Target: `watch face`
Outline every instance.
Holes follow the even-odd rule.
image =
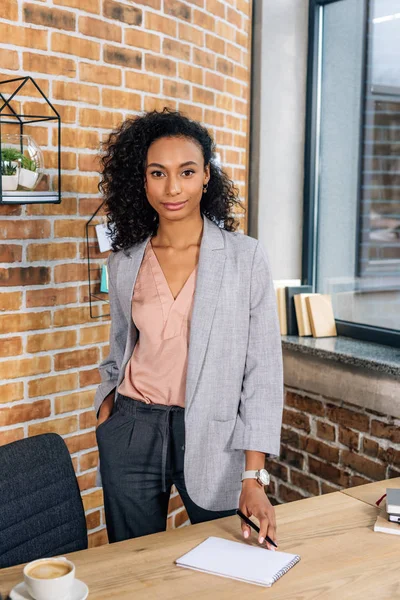
[[[259,478],[263,485],[268,485],[270,481],[270,477],[268,471],[265,469],[261,469],[259,472]]]

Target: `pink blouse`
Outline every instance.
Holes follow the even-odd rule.
[[[176,299],[174,299],[157,258],[149,240],[136,281],[132,301],[132,318],[139,332],[139,336],[131,357],[126,367],[124,379],[118,388],[120,394],[148,403],[184,406],[190,326],[197,272],[197,265],[184,285]]]

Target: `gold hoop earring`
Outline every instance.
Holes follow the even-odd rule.
[[[203,186],[203,192],[204,194],[207,193],[208,187],[208,183],[204,185]]]

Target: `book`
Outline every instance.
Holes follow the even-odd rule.
[[[289,286],[285,288],[285,292],[287,325],[287,335],[291,335],[298,336],[299,332],[294,301],[294,296],[299,294],[312,293],[312,286],[304,285],[299,286]]]
[[[396,523],[393,523],[388,520],[388,514],[383,510],[378,516],[376,521],[374,525],[374,531],[379,532],[397,535],[400,535],[400,524]]]
[[[286,301],[285,288],[289,286],[296,286],[300,285],[301,281],[296,279],[297,280],[274,280],[274,286],[276,295],[278,314],[281,335],[287,335],[287,320]]]
[[[313,337],[319,338],[320,337],[328,337],[337,336],[335,320],[332,306],[331,295],[314,294],[305,298],[309,318]]]
[[[400,515],[400,489],[388,488],[386,494],[386,506],[388,514]]]
[[[389,514],[389,521],[394,522],[400,524],[400,515],[398,514]]]
[[[196,547],[175,561],[178,566],[254,584],[269,587],[298,563],[300,559],[298,555],[275,551],[271,551],[267,549],[216,537],[210,537]]]
[[[295,294],[294,297],[294,303],[297,323],[298,331],[298,336],[312,336],[311,326],[308,314],[308,311],[305,300],[310,294]]]
[[[107,266],[108,265],[104,264],[102,266],[101,273],[100,288],[100,292],[107,293],[108,293],[108,273]]]

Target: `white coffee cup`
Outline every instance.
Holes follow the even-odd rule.
[[[67,600],[73,585],[75,578],[75,565],[65,557],[55,557],[53,558],[46,558],[32,561],[25,566],[23,570],[24,582],[29,593],[34,600]]]

